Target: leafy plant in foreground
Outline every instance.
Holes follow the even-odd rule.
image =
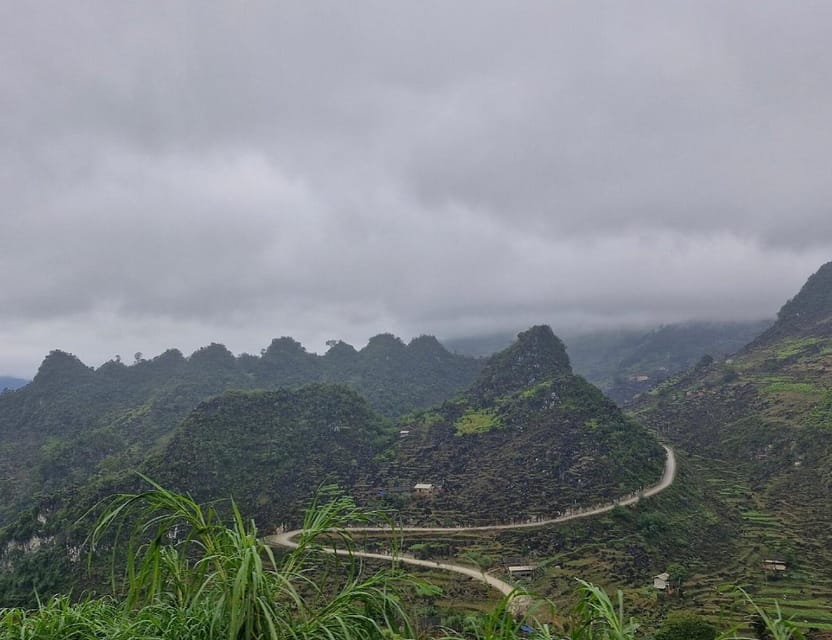
[[[372,520],[376,514],[358,510],[352,500],[340,496],[315,503],[307,514],[298,548],[278,560],[259,536],[254,523],[245,521],[235,503],[230,502],[231,524],[223,524],[215,507],[203,507],[188,496],[174,493],[149,480],[150,489],[142,493],[116,495],[108,501],[89,538],[91,550],[112,550],[113,568],[111,576],[115,597],[91,599],[73,603],[67,595],[50,599],[31,612],[18,607],[0,611],[0,639],[91,639],[264,640],[291,639],[362,640],[404,634],[413,637],[412,628],[399,600],[398,592],[411,582],[391,568],[366,576],[353,557],[342,558],[319,553],[336,542],[348,552],[352,541],[342,532],[348,523]],[[338,565],[320,581],[321,572],[332,561]],[[123,571],[115,571],[123,558]]]
[[[758,638],[764,638],[768,640],[796,640],[804,638],[802,634],[793,622],[783,617],[779,604],[775,602],[775,612],[772,617],[757,604],[744,589],[738,587],[738,590],[744,597],[752,607],[754,611],[754,621],[753,625],[758,633]],[[738,638],[740,636],[731,636],[731,639]],[[743,638],[739,640],[751,640]]]
[[[633,640],[640,625],[631,618],[627,620],[624,614],[623,595],[621,591],[617,591],[617,607],[602,588],[579,579],[580,599],[576,608],[576,614],[579,624],[572,636],[572,640]]]
[[[188,497],[167,490],[149,480],[152,489],[139,494],[119,494],[110,500],[89,537],[92,548],[117,547],[123,532],[128,531],[124,578],[112,573],[116,596],[72,602],[68,595],[51,598],[32,611],[16,608],[0,610],[0,640],[104,640],[378,640],[417,637],[398,593],[418,583],[392,568],[366,575],[355,557],[347,524],[374,520],[379,515],[359,510],[351,499],[336,496],[314,502],[306,517],[297,548],[278,559],[259,536],[253,522],[245,521],[236,505],[230,502],[231,525],[223,524],[214,506],[203,507]],[[518,591],[501,600],[489,614],[468,618],[464,633],[446,630],[444,640],[626,640],[645,638],[637,621],[625,616],[622,593],[618,592],[616,602],[597,585],[579,580],[579,603],[564,625],[536,620],[533,613],[518,619],[518,600],[531,606],[533,598]],[[794,624],[783,618],[779,608],[769,616],[741,589],[771,640],[796,640],[802,637]],[[721,635],[719,640],[747,640],[730,632]],[[321,553],[336,548],[342,555]]]

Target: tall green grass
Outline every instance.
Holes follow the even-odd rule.
[[[308,513],[298,547],[278,562],[270,548],[261,541],[253,521],[245,520],[234,503],[230,502],[231,522],[224,525],[214,507],[202,507],[188,496],[176,494],[150,481],[151,489],[139,494],[122,494],[110,499],[88,539],[93,553],[109,550],[113,558],[112,584],[114,597],[71,603],[68,597],[57,597],[42,604],[37,611],[10,609],[0,612],[0,638],[123,638],[225,640],[277,640],[292,639],[361,640],[393,634],[413,635],[398,594],[407,582],[407,577],[391,568],[367,575],[355,561],[319,554],[320,547],[333,545],[332,532],[343,531],[345,524],[374,516],[358,510],[350,499],[341,497],[317,504]],[[328,581],[317,580],[322,563],[338,562]]]
[[[339,495],[316,501],[308,511],[297,548],[278,559],[260,538],[253,521],[245,520],[234,503],[229,503],[230,523],[223,522],[214,506],[202,507],[188,496],[175,493],[148,480],[151,489],[142,493],[117,495],[108,501],[89,537],[91,554],[111,553],[113,596],[72,600],[67,596],[52,597],[33,610],[14,608],[0,610],[0,640],[392,640],[416,637],[402,595],[419,584],[393,567],[369,573],[354,557],[320,553],[331,548],[351,549],[353,544],[344,526],[357,522],[376,522],[380,514],[359,510],[351,499]],[[597,586],[579,580],[579,605],[553,625],[550,613],[545,622],[535,620],[533,614],[518,617],[511,603],[516,594],[502,600],[488,615],[471,618],[464,631],[436,630],[434,634],[447,640],[514,640],[522,636],[537,640],[639,640],[646,637],[636,621],[626,616],[620,591],[615,601]],[[797,640],[797,629],[777,611],[770,616],[743,593],[758,618],[760,630],[773,640]],[[720,637],[724,640],[741,638],[729,631]]]

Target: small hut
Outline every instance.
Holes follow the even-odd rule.
[[[670,590],[670,573],[664,572],[653,577],[653,587],[657,590],[667,592]]]
[[[763,569],[768,572],[776,573],[782,573],[787,571],[787,565],[785,561],[779,560],[768,560],[763,560]]]
[[[436,489],[435,485],[430,483],[416,483],[413,489],[416,495],[425,496],[433,495],[435,493]]]

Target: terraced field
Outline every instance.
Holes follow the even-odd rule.
[[[533,580],[520,581],[517,585],[551,599],[564,612],[574,603],[576,578],[589,580],[612,592],[623,589],[627,611],[648,626],[656,625],[673,609],[688,609],[708,618],[722,629],[737,626],[748,631],[750,607],[735,587],[742,587],[768,610],[774,610],[774,602],[804,628],[831,629],[832,581],[810,561],[805,561],[807,542],[795,533],[788,514],[773,512],[751,488],[746,471],[731,464],[687,455],[680,467],[681,482],[674,484],[669,490],[629,508],[617,508],[597,516],[563,523],[556,527],[508,528],[501,530],[411,530],[360,540],[366,551],[388,553],[392,544],[408,556],[464,566],[506,578],[502,569],[511,557],[537,564],[541,573]],[[494,601],[494,593],[482,601],[483,591],[469,579],[445,576],[438,580],[444,594],[425,609],[451,616],[453,611],[473,611]],[[723,520],[723,514],[703,514],[703,503],[693,499],[699,491],[707,491],[734,516],[730,528],[715,532],[715,540],[703,540],[701,547],[689,548],[686,537],[707,535],[712,523]],[[681,595],[668,598],[651,587],[651,576],[667,569],[674,562],[683,562],[689,571]],[[763,559],[785,559],[790,569],[784,576],[771,577],[762,568]],[[440,574],[427,568],[426,578],[435,582]],[[652,527],[666,518],[665,529],[654,533]],[[704,548],[715,550],[711,556],[700,553]]]
[[[732,465],[715,463],[711,460],[701,460],[709,469],[707,481],[723,501],[737,510],[742,518],[737,544],[738,554],[723,559],[723,568],[713,572],[693,574],[685,591],[691,607],[716,619],[726,619],[739,625],[745,622],[744,614],[738,609],[736,596],[724,587],[729,584],[743,587],[764,608],[773,609],[775,601],[784,613],[805,628],[832,629],[832,580],[828,575],[829,555],[818,565],[818,547],[815,540],[805,540],[799,533],[805,523],[795,521],[795,514],[788,511],[772,511],[743,478],[744,474]],[[765,559],[784,560],[789,569],[783,575],[773,575],[762,568]],[[827,555],[832,551],[824,548]]]

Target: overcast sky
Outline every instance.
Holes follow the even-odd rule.
[[[656,324],[692,319],[753,319],[771,316],[821,264],[832,259],[832,2],[523,1],[299,2],[3,2],[0,8],[0,373],[31,376],[48,350],[61,347],[95,366],[114,356],[156,355],[169,346],[189,351],[215,340],[238,352],[259,352],[274,336],[291,335],[319,353],[325,340],[338,337],[359,346],[377,332],[454,337],[548,322],[562,332],[625,324]]]

